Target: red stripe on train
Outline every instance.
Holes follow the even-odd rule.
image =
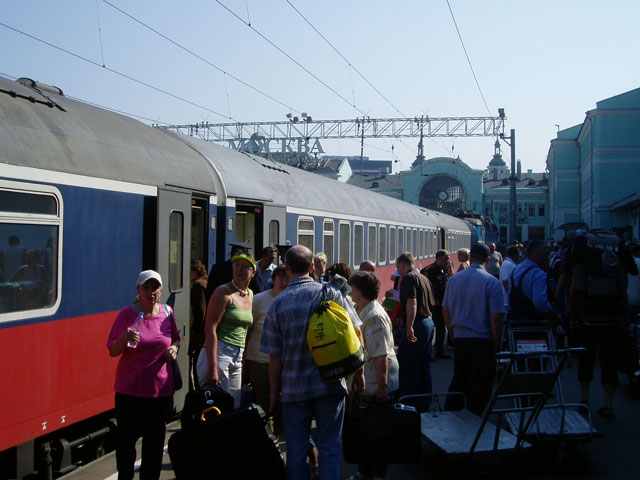
[[[31,439],[36,438],[113,408],[113,389],[117,359],[110,357],[106,347],[107,337],[117,312],[104,313],[0,330],[0,366],[0,384],[4,387],[0,398],[0,451]]]

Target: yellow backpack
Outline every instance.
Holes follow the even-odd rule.
[[[364,352],[348,312],[341,306],[334,302],[327,299],[327,286],[323,285],[323,296],[318,306],[308,322],[307,337],[307,343],[317,366],[324,381],[337,381],[354,373],[364,366]]]

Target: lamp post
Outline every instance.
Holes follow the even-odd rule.
[[[510,137],[505,137],[503,133],[500,138],[511,147],[511,174],[509,178],[510,182],[509,207],[509,236],[508,234],[509,243],[512,244],[516,239],[516,215],[517,209],[516,205],[517,201],[516,188],[516,180],[517,182],[516,174],[515,137],[515,129],[510,129]]]

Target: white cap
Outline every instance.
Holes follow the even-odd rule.
[[[162,285],[161,275],[157,272],[152,270],[146,270],[141,272],[138,276],[137,281],[137,286],[145,284],[148,280],[154,279],[158,281],[161,287]]]

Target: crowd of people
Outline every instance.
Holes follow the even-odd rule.
[[[412,253],[404,252],[395,261],[394,288],[383,292],[374,261],[364,260],[355,274],[347,264],[327,265],[327,256],[299,245],[288,248],[277,267],[275,248],[265,247],[256,262],[246,244],[233,244],[230,260],[214,266],[208,276],[199,260],[191,264],[191,293],[192,315],[189,350],[192,388],[218,385],[233,396],[236,408],[241,404],[243,385],[251,384],[254,402],[274,416],[274,431],[287,442],[287,478],[340,478],[342,421],[346,411],[354,404],[388,405],[403,395],[432,393],[431,362],[452,359],[450,392],[463,392],[469,411],[481,416],[493,391],[496,362],[495,353],[506,346],[503,334],[505,322],[548,322],[560,347],[566,341],[586,348],[579,356],[579,376],[583,403],[588,404],[595,359],[599,356],[606,402],[596,412],[605,417],[613,417],[613,393],[618,382],[618,349],[633,315],[640,314],[640,246],[627,243],[595,246],[581,232],[561,245],[539,240],[497,248],[495,244],[476,243],[457,252],[437,251],[434,261],[419,271]],[[156,272],[139,274],[137,301],[119,313],[107,343],[112,356],[121,355],[116,382],[116,409],[124,427],[117,453],[119,478],[132,478],[132,439],[147,434],[149,447],[143,447],[143,470],[146,478],[157,478],[157,440],[164,427],[148,418],[138,430],[126,429],[134,410],[144,409],[150,416],[166,407],[166,397],[171,395],[171,369],[167,367],[175,358],[180,339],[172,315],[159,307],[162,280]],[[324,382],[306,344],[307,321],[325,290],[328,298],[345,309],[365,349],[365,367],[341,382]],[[355,478],[385,478],[385,463],[360,464]],[[455,396],[450,396],[445,409],[462,408]],[[144,328],[131,328],[139,312],[145,319]],[[420,412],[429,408],[427,399],[412,403]],[[142,365],[158,365],[152,372],[140,369]],[[378,302],[384,298],[397,300],[388,304]],[[129,348],[127,342],[137,343],[140,348]],[[458,264],[454,274],[453,254]],[[312,419],[316,424],[312,439]],[[611,278],[620,284],[609,285]]]

